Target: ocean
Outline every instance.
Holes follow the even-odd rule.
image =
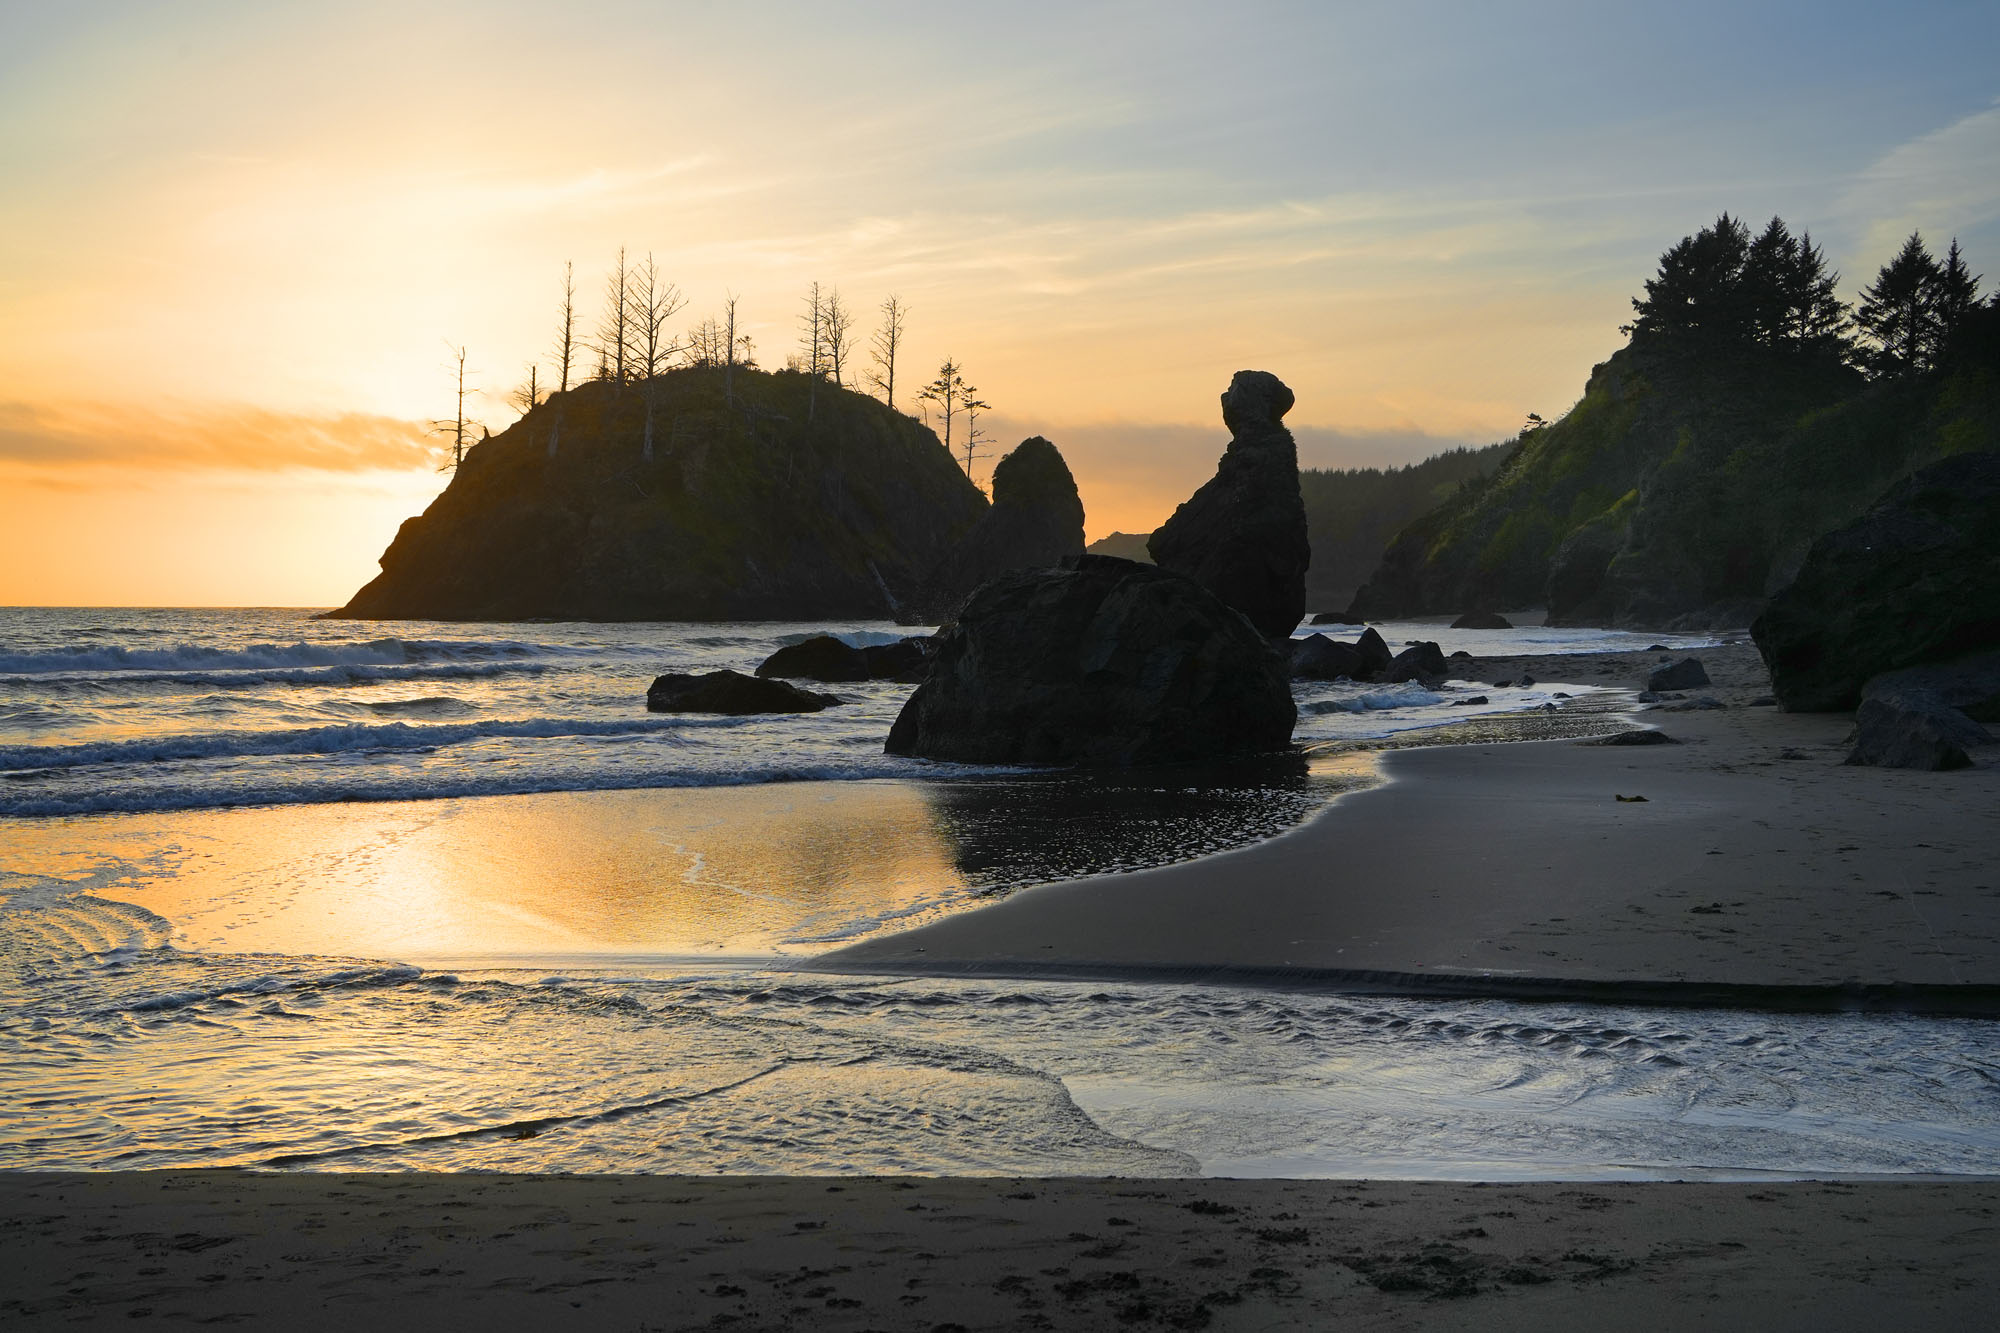
[[[644,686],[662,670],[750,669],[779,646],[822,631],[867,644],[905,633],[892,625],[479,625],[321,621],[300,610],[0,610],[0,1169],[210,1166],[311,1169],[1581,1178],[2000,1171],[1992,1104],[2000,1051],[1992,1023],[1892,1016],[1808,1016],[1350,997],[1217,987],[823,977],[792,970],[799,959],[1053,879],[1143,869],[1282,834],[1369,777],[1369,763],[1340,744],[1543,711],[1616,708],[1623,692],[1456,681],[1439,690],[1300,682],[1300,756],[1271,763],[1102,776],[974,768],[885,757],[880,744],[909,687],[880,682],[829,687],[848,701],[821,714],[728,718],[646,715]],[[1415,623],[1380,627],[1391,642],[1436,638],[1445,651],[1551,653],[1699,643],[1578,630],[1457,631]]]

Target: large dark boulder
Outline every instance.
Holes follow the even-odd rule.
[[[1648,674],[1646,689],[1651,692],[1680,691],[1708,686],[1712,683],[1700,658],[1688,657],[1677,662],[1657,667]]]
[[[1393,656],[1386,642],[1375,628],[1369,626],[1358,638],[1355,645],[1361,657],[1361,672],[1355,679],[1374,680],[1387,670],[1393,660]]]
[[[884,746],[892,754],[973,763],[1132,765],[1243,755],[1285,748],[1296,716],[1284,660],[1245,619],[1190,579],[1135,562],[1086,554],[1062,569],[1011,571],[984,584],[965,602],[955,623],[940,633],[931,672],[909,697]]]
[[[1416,680],[1429,684],[1441,683],[1448,671],[1447,663],[1438,644],[1432,641],[1422,641],[1405,648],[1403,652],[1396,655],[1381,673],[1381,679],[1390,684]]]
[[[1917,472],[1891,490],[1861,518],[1816,540],[1793,584],[1775,594],[1751,630],[1782,706],[1791,711],[1843,711],[1859,704],[1866,681],[1887,671],[1947,661],[1973,652],[2000,648],[2000,452],[1963,454]]]
[[[803,678],[826,682],[848,682],[868,680],[874,675],[864,651],[830,635],[819,635],[782,647],[756,668],[756,675],[760,677]]]
[[[1085,512],[1072,474],[1056,446],[1039,436],[1025,440],[996,464],[992,479],[992,507],[960,540],[933,575],[922,595],[906,608],[900,618],[906,623],[937,624],[951,619],[970,591],[1001,572],[1023,568],[1052,567],[1083,552]]]
[[[1246,616],[1268,638],[1288,637],[1303,619],[1310,550],[1293,436],[1280,422],[1295,401],[1292,392],[1275,375],[1259,371],[1239,371],[1222,397],[1223,415],[1232,437],[1215,474],[1153,534],[1148,547],[1159,567],[1187,575]]]
[[[655,678],[647,692],[646,707],[649,712],[698,712],[736,715],[779,712],[816,712],[842,702],[837,696],[806,691],[781,680],[746,675],[730,670],[691,674],[669,673]]]
[[[1865,697],[1857,711],[1855,744],[1846,764],[1936,770],[1965,768],[1972,762],[1966,750],[1991,743],[1993,738],[1984,728],[1947,704],[1932,691],[1908,688]]]
[[[1355,645],[1315,633],[1291,644],[1291,674],[1296,679],[1334,680],[1342,678],[1359,679],[1363,670],[1363,657]]]
[[[927,637],[909,637],[888,644],[870,645],[861,650],[873,679],[890,679],[914,682],[927,668],[934,649],[934,641]]]
[[[1449,625],[1450,629],[1501,630],[1514,628],[1505,617],[1490,611],[1472,611],[1462,614]]]
[[[1333,624],[1342,625],[1362,625],[1366,623],[1364,619],[1345,611],[1330,611],[1316,614],[1310,618],[1309,624],[1316,626]]]
[[[1990,723],[2000,722],[2000,651],[1973,654],[1938,664],[1900,669],[1869,679],[1863,690],[1864,699],[1879,694],[1914,689],[1929,691],[1947,705],[1978,721]]]

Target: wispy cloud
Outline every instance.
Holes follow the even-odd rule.
[[[189,408],[169,411],[100,403],[58,404],[0,401],[0,461],[46,469],[149,468],[202,469],[262,472],[293,471],[353,472],[420,469],[431,465],[438,451],[419,423],[363,414],[311,416],[251,407]]]
[[[1872,251],[1885,251],[1912,229],[1949,234],[2000,218],[2000,103],[1894,148],[1858,173],[1839,203],[1859,239]]]

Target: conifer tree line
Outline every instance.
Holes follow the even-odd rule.
[[[760,369],[752,336],[739,328],[737,296],[727,295],[718,312],[705,316],[677,335],[669,324],[688,304],[681,290],[661,272],[651,251],[637,259],[622,246],[608,272],[594,330],[583,329],[572,263],[565,266],[547,380],[538,361],[525,366],[525,380],[507,397],[525,416],[553,394],[557,404],[548,433],[547,456],[557,456],[564,422],[564,397],[575,382],[594,381],[637,390],[645,407],[641,455],[649,463],[654,456],[659,376],[676,367],[722,368],[725,398],[733,402],[735,369]],[[893,293],[878,306],[879,322],[865,344],[870,365],[856,374],[855,316],[837,289],[814,281],[803,298],[797,351],[787,355],[783,370],[808,377],[807,420],[815,415],[820,387],[829,380],[836,388],[867,386],[897,411],[898,374],[910,308]],[[978,427],[979,413],[990,407],[963,378],[963,367],[947,355],[934,379],[916,393],[917,402],[936,405],[945,448],[963,461],[969,478],[988,438]],[[464,348],[453,347],[458,384],[456,415],[432,426],[454,440],[453,470],[463,458],[466,438]]]
[[[1979,302],[1980,275],[1971,274],[1954,237],[1942,262],[1933,256],[1915,231],[1852,307],[1837,295],[1839,275],[1827,267],[1823,251],[1805,231],[1796,235],[1776,216],[1754,238],[1742,222],[1726,214],[1663,253],[1657,275],[1645,283],[1645,296],[1633,300],[1636,322],[1623,328],[1635,342],[1680,354],[1721,356],[1750,344],[1853,365],[1878,378],[1890,379],[1925,373],[1940,365]]]

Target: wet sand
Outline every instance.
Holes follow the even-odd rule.
[[[1850,1329],[1983,1327],[2000,1295],[2000,1183],[1975,1182],[1596,1185],[1229,1181],[443,1176],[251,1176],[217,1172],[0,1175],[0,1323],[21,1330],[211,1322],[297,1330],[412,1329],[768,1330],[1630,1328]]]
[[[1737,646],[1703,653],[1717,684],[1633,718],[1681,743],[1630,748],[1566,741],[1385,749],[1381,785],[1342,797],[1316,818],[1284,836],[1197,862],[1038,887],[982,910],[822,956],[814,967],[851,972],[1190,978],[1407,991],[1837,1008],[1861,1006],[2000,1013],[2000,764],[1989,747],[1973,769],[1940,774],[1844,766],[1848,716],[1787,714],[1750,703],[1767,687],[1753,649]],[[1545,683],[1638,684],[1655,654],[1479,662],[1475,679],[1496,680],[1530,669]],[[1703,694],[1727,706],[1679,711]]]

